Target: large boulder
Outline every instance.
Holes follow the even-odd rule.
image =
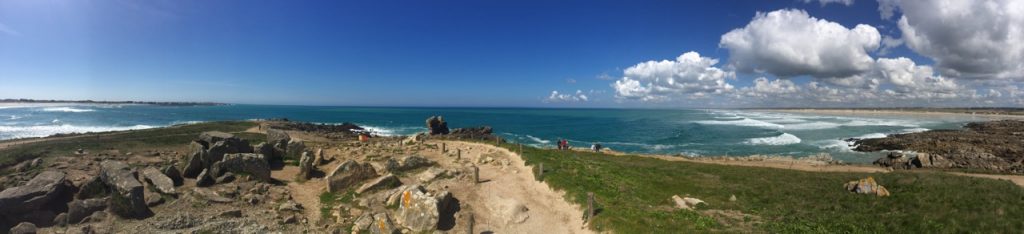
[[[277,157],[279,157],[278,153],[276,152],[274,147],[273,144],[263,143],[261,143],[254,146],[254,152],[260,154],[264,155],[268,160],[268,161]]]
[[[206,158],[204,158],[204,165],[207,167],[211,166],[214,163],[221,161],[226,154],[248,153],[252,153],[253,149],[247,141],[236,138],[229,138],[222,141],[214,143],[207,152]]]
[[[219,142],[222,141],[226,140],[230,138],[235,138],[235,136],[229,133],[222,132],[218,131],[210,131],[208,132],[204,132],[200,134],[199,139],[204,142],[211,143]]]
[[[873,177],[866,177],[868,178],[857,180],[851,181],[845,184],[845,189],[851,192],[862,194],[866,194],[875,195],[881,197],[889,196],[890,194],[888,190],[884,186],[877,184]]]
[[[128,218],[144,218],[153,214],[145,203],[144,192],[144,186],[138,181],[130,168],[126,163],[118,161],[106,160],[101,163],[101,179],[113,192],[109,204],[111,211],[120,216]]]
[[[153,167],[147,167],[141,171],[142,174],[145,181],[149,182],[152,185],[162,194],[177,194],[177,191],[175,189],[175,182],[170,178],[161,172],[157,169]]]
[[[401,225],[417,233],[424,232],[430,232],[437,229],[440,218],[441,205],[442,201],[435,197],[417,190],[408,190],[402,193],[399,205],[399,209],[395,217],[396,221]],[[451,199],[450,194],[441,197],[444,199]]]
[[[366,183],[359,188],[355,191],[358,195],[366,192],[387,189],[391,189],[402,185],[401,181],[397,177],[392,174],[389,174],[370,181]]]
[[[305,145],[303,141],[299,140],[294,140],[294,139],[287,143],[287,145],[286,158],[296,160],[300,159],[300,158],[305,151]]]
[[[184,168],[182,168],[182,173],[184,177],[191,178],[195,178],[205,168],[203,164],[203,159],[206,158],[207,151],[205,146],[199,142],[194,141],[189,144],[189,153],[186,157]]]
[[[184,180],[184,179],[181,172],[174,166],[165,166],[161,171],[163,174],[172,180],[175,186],[179,186],[183,184]]]
[[[312,155],[307,152],[303,152],[300,158],[299,163],[299,169],[300,169],[298,177],[303,180],[311,178],[311,173],[314,168],[314,159]]]
[[[272,145],[279,144],[279,143],[283,144],[287,144],[291,139],[289,135],[283,130],[282,130],[270,128],[266,130],[267,140],[267,144]]]
[[[0,215],[3,219],[0,222],[6,224],[1,226],[6,226],[23,221],[31,221],[37,223],[48,223],[52,221],[56,215],[58,211],[65,209],[67,201],[71,200],[73,187],[70,182],[66,180],[66,176],[63,172],[53,171],[43,171],[30,180],[24,185],[3,190],[0,194]]]
[[[106,185],[102,180],[100,176],[93,176],[84,181],[78,186],[79,190],[75,196],[76,199],[84,199],[106,197],[109,193],[109,189]]]
[[[271,180],[271,173],[269,165],[264,155],[249,153],[241,153],[239,154],[231,154],[225,155],[223,159],[220,163],[221,169],[232,172],[235,174],[247,174],[266,182]]]
[[[37,233],[37,229],[36,225],[28,222],[22,222],[17,225],[9,230],[9,234],[35,234]]]
[[[449,129],[446,122],[442,116],[431,116],[426,121],[426,126],[428,129],[430,135],[441,135],[449,133]]]
[[[349,160],[339,165],[327,176],[328,184],[328,190],[331,192],[342,192],[358,183],[374,177],[378,176],[376,171],[373,166],[367,163],[359,163],[352,160]]]
[[[99,198],[95,198],[96,199],[76,200],[68,203],[67,223],[72,224],[77,224],[87,217],[91,216],[94,212],[105,210],[107,207],[108,199]]]
[[[408,156],[401,159],[399,166],[397,169],[401,171],[407,170],[411,170],[420,168],[432,165],[433,162],[423,157],[419,156]]]

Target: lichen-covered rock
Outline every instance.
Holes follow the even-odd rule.
[[[221,166],[224,170],[232,172],[236,174],[248,174],[264,182],[271,181],[271,173],[269,165],[267,161],[263,155],[250,153],[241,153],[239,154],[231,154],[225,155],[224,159],[221,162]]]
[[[399,204],[399,208],[395,218],[401,225],[415,232],[426,232],[436,230],[440,216],[439,203],[438,199],[420,191],[405,191],[401,196]]]
[[[890,195],[889,191],[883,186],[877,184],[873,177],[866,177],[868,178],[848,182],[845,185],[846,190],[856,193],[861,194],[869,194],[878,196],[883,197]]]
[[[361,194],[370,191],[389,189],[397,187],[403,184],[401,182],[397,177],[392,174],[387,174],[389,175],[382,176],[376,179],[370,181],[366,183],[356,190],[356,193]]]
[[[399,229],[395,226],[390,218],[387,213],[378,213],[373,216],[373,221],[369,227],[369,232],[375,234],[389,234],[400,233]]]
[[[434,163],[424,157],[418,156],[408,156],[401,159],[400,165],[398,169],[403,171],[416,169],[427,166],[429,166]]]
[[[203,164],[203,160],[206,156],[207,152],[205,146],[199,142],[194,141],[189,144],[189,154],[187,155],[184,167],[182,170],[183,176],[189,178],[196,178],[201,171],[205,168]]]
[[[107,160],[101,163],[101,179],[113,191],[110,201],[110,209],[117,215],[128,218],[145,218],[152,214],[145,202],[143,185],[136,178],[133,174],[130,167],[123,162]]]
[[[174,181],[169,177],[165,175],[157,169],[153,167],[146,167],[141,171],[144,179],[156,188],[160,193],[167,194],[177,194],[177,191],[175,190]]]
[[[331,192],[342,192],[356,184],[363,181],[377,176],[376,170],[371,165],[364,163],[358,163],[352,160],[349,160],[339,165],[327,176],[328,184],[328,190]]]

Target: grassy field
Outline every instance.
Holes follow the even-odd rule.
[[[238,133],[257,125],[253,122],[237,121],[239,122],[213,122],[140,130],[106,133],[85,134],[11,146],[0,151],[0,167],[5,167],[22,161],[39,157],[51,156],[57,154],[68,154],[78,149],[83,149],[89,151],[96,151],[108,149],[116,149],[127,150],[139,148],[186,147],[189,141],[197,139],[199,134],[206,131],[220,131],[234,133],[241,138],[247,139],[253,144],[265,141],[265,135],[256,133]]]
[[[524,147],[524,157],[529,165],[544,164],[545,173],[541,179],[557,189],[566,191],[568,199],[585,207],[587,192],[594,192],[599,212],[591,223],[592,229],[620,233],[740,232],[800,233],[1016,233],[1024,229],[1024,189],[1010,182],[957,176],[940,173],[902,172],[869,174],[863,173],[830,173],[664,161],[651,158],[539,149]],[[871,176],[892,193],[891,197],[879,197],[849,193],[843,189],[844,182]],[[700,198],[708,203],[694,211],[673,209],[672,194]],[[500,145],[516,152],[519,148],[510,144]],[[738,201],[728,200],[734,194]]]

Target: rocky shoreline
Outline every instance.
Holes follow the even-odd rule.
[[[95,152],[79,149],[64,156],[26,161],[4,170],[14,173],[4,176],[0,194],[0,230],[16,233],[119,233],[128,231],[146,233],[166,232],[183,233],[257,233],[282,231],[288,233],[386,233],[463,232],[471,230],[474,210],[484,211],[489,206],[471,207],[480,196],[473,185],[480,181],[475,172],[490,167],[511,168],[512,158],[495,152],[451,142],[444,144],[446,139],[493,139],[490,127],[458,129],[442,129],[443,119],[439,118],[424,133],[409,137],[381,137],[363,138],[363,128],[352,124],[324,125],[279,121],[260,121],[258,126],[266,138],[254,144],[231,133],[212,131],[201,133],[178,150],[154,150],[138,154],[111,149]],[[517,217],[513,224],[525,222],[527,210],[523,207],[497,217]],[[477,222],[491,221],[487,217],[477,215]]]
[[[896,134],[883,138],[855,140],[857,146],[854,150],[863,152],[892,151],[886,156],[875,161],[876,165],[898,169],[930,168],[949,169],[953,168],[975,170],[998,173],[1024,174],[1024,121],[1012,120],[968,123],[961,130],[933,130],[924,132],[903,134]]]

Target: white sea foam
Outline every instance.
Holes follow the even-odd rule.
[[[849,142],[842,140],[825,140],[823,141],[819,141],[813,144],[822,149],[827,150],[831,150],[843,152],[852,152],[853,147]]]
[[[814,130],[827,129],[836,128],[842,126],[841,124],[829,122],[808,122],[804,123],[794,124],[788,125],[784,125],[784,129],[791,130]]]
[[[42,137],[58,134],[75,133],[100,132],[115,131],[132,130],[153,128],[155,126],[145,125],[123,126],[78,126],[64,124],[66,125],[48,125],[26,126],[0,126],[0,138],[8,139],[13,138]]]
[[[42,111],[49,112],[67,112],[76,113],[89,112],[96,111],[92,109],[84,109],[69,107],[49,107],[47,108],[43,108]]]
[[[403,136],[413,134],[418,130],[422,128],[418,127],[382,127],[369,125],[355,124],[358,126],[373,134],[381,136]],[[329,124],[334,124],[332,123],[326,123]]]
[[[754,145],[784,145],[797,144],[801,142],[801,139],[792,134],[786,133],[781,134],[781,135],[773,137],[754,138],[746,140],[743,144]]]
[[[551,141],[550,140],[546,140],[532,136],[533,135],[525,135],[526,137],[527,138],[531,140],[540,144],[550,144]]]
[[[714,120],[696,121],[696,123],[708,125],[724,125],[743,126],[754,127],[769,128],[780,129],[785,127],[783,125],[766,122],[749,118],[744,118],[739,120],[726,121]]]

